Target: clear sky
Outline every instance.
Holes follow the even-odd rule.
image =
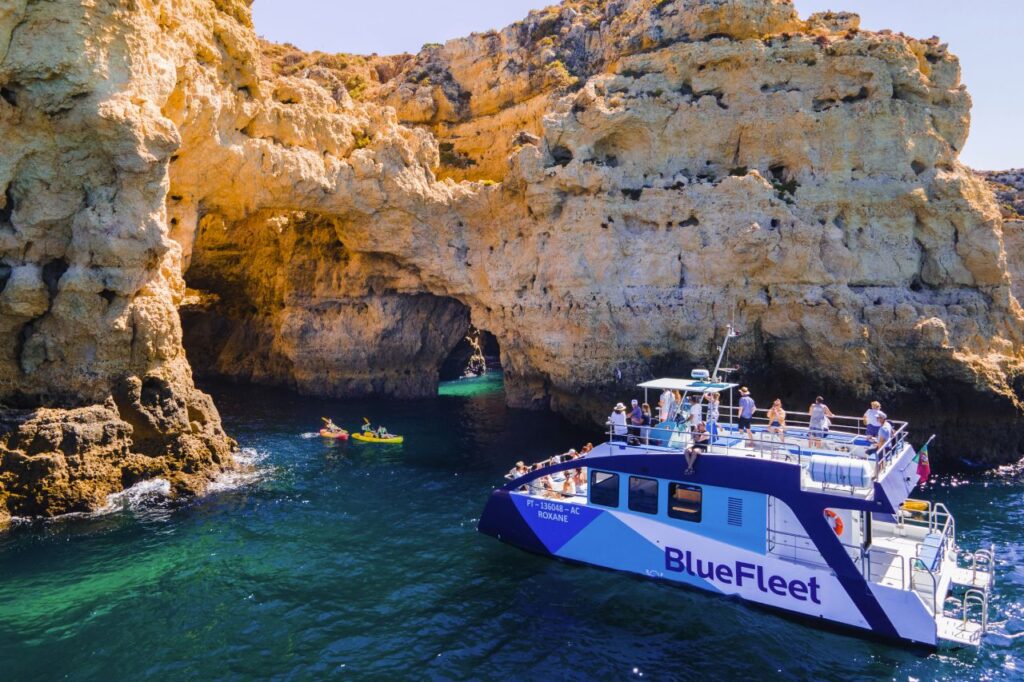
[[[1020,37],[1024,32],[1024,0],[794,0],[801,16],[828,9],[854,11],[861,15],[863,28],[875,30],[888,28],[922,38],[939,35],[962,60],[964,80],[974,99],[972,132],[961,159],[977,169],[999,169],[1024,166],[1024,79],[1020,61]],[[305,50],[387,54],[418,51],[424,43],[438,42],[507,25],[525,16],[529,10],[555,3],[540,0],[314,0],[254,0],[253,9],[257,31],[270,40],[292,43]]]

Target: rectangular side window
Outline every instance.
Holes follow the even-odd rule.
[[[590,501],[594,504],[609,507],[619,507],[619,475],[600,471],[591,470],[590,481]]]
[[[678,483],[669,483],[669,496],[668,515],[672,518],[700,523],[702,514],[702,491],[701,487]]]
[[[658,481],[653,479],[631,476],[629,479],[628,506],[630,510],[648,514],[657,514],[658,506]]]

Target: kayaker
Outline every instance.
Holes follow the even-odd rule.
[[[377,428],[376,432],[376,436],[381,439],[385,439],[392,438],[392,435],[388,431],[386,427],[382,425]]]
[[[334,433],[341,431],[340,427],[333,423],[331,419],[326,417],[322,417],[322,421],[324,422],[324,430]]]

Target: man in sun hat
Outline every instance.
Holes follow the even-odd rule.
[[[608,424],[612,426],[612,440],[622,442],[626,441],[628,432],[626,421],[626,406],[621,402],[616,404],[608,420]]]
[[[741,387],[740,392],[739,409],[738,428],[741,433],[746,432],[748,440],[748,445],[753,448],[752,420],[756,409],[756,405],[747,387]]]

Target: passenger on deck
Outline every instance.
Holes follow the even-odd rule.
[[[783,409],[781,399],[777,398],[773,403],[772,407],[768,410],[769,430],[769,434],[778,434],[780,438],[780,442],[785,444],[786,411]]]
[[[693,434],[693,443],[684,452],[688,467],[685,474],[691,476],[694,472],[694,466],[698,457],[702,454],[707,452],[710,436],[703,422],[700,422]]]
[[[643,413],[638,400],[634,399],[631,402],[631,411],[629,417],[629,423],[630,425],[628,430],[631,442],[638,442],[641,435],[641,428],[643,421]]]
[[[568,461],[577,459],[579,456],[575,449],[571,449],[562,456],[562,461]]]
[[[703,409],[701,403],[701,397],[695,394],[690,396],[689,417],[688,421],[690,430],[692,432],[696,432],[698,425],[703,424]]]
[[[717,392],[705,394],[705,398],[708,402],[706,420],[707,430],[711,437],[712,444],[717,439],[718,433],[717,423],[720,415],[720,394]]]
[[[875,443],[874,447],[866,451],[868,455],[884,455],[887,447],[893,437],[893,429],[884,413],[880,413],[878,417],[880,424],[877,434],[873,439]]]
[[[660,423],[668,421],[673,417],[674,397],[671,390],[666,388],[660,396],[659,405],[659,413]]]
[[[674,420],[678,426],[685,418],[684,414],[685,408],[683,401],[682,396],[679,390],[673,390],[673,410],[670,419]]]
[[[740,391],[738,428],[740,433],[746,432],[749,447],[754,447],[754,442],[752,430],[752,421],[756,408],[755,400],[750,396],[750,390],[746,387],[741,387]]]
[[[567,472],[561,490],[564,496],[575,496],[577,492],[575,481],[571,472]]]
[[[645,445],[649,444],[649,436],[653,420],[650,404],[644,402],[641,407],[642,412],[641,435],[642,441]]]
[[[822,440],[828,436],[828,419],[836,417],[824,402],[823,397],[818,396],[808,410],[810,416],[808,437],[809,435],[809,447],[816,448],[822,447]]]
[[[614,407],[613,411],[609,417],[608,423],[612,428],[612,440],[616,442],[626,442],[628,431],[626,423],[626,406],[620,402]]]
[[[866,432],[869,439],[878,435],[881,424],[880,417],[886,417],[885,413],[881,411],[881,404],[877,401],[873,401],[868,409],[863,416],[863,420],[866,426]]]
[[[588,454],[594,449],[594,445],[589,442],[583,446],[580,451],[580,456],[582,457]]]
[[[515,466],[510,472],[510,476],[513,478],[518,478],[523,476],[529,473],[529,469],[528,469],[523,461],[518,461]]]
[[[581,468],[576,470],[574,480],[576,485],[577,493],[581,495],[586,495],[587,491],[587,478],[586,469]]]

